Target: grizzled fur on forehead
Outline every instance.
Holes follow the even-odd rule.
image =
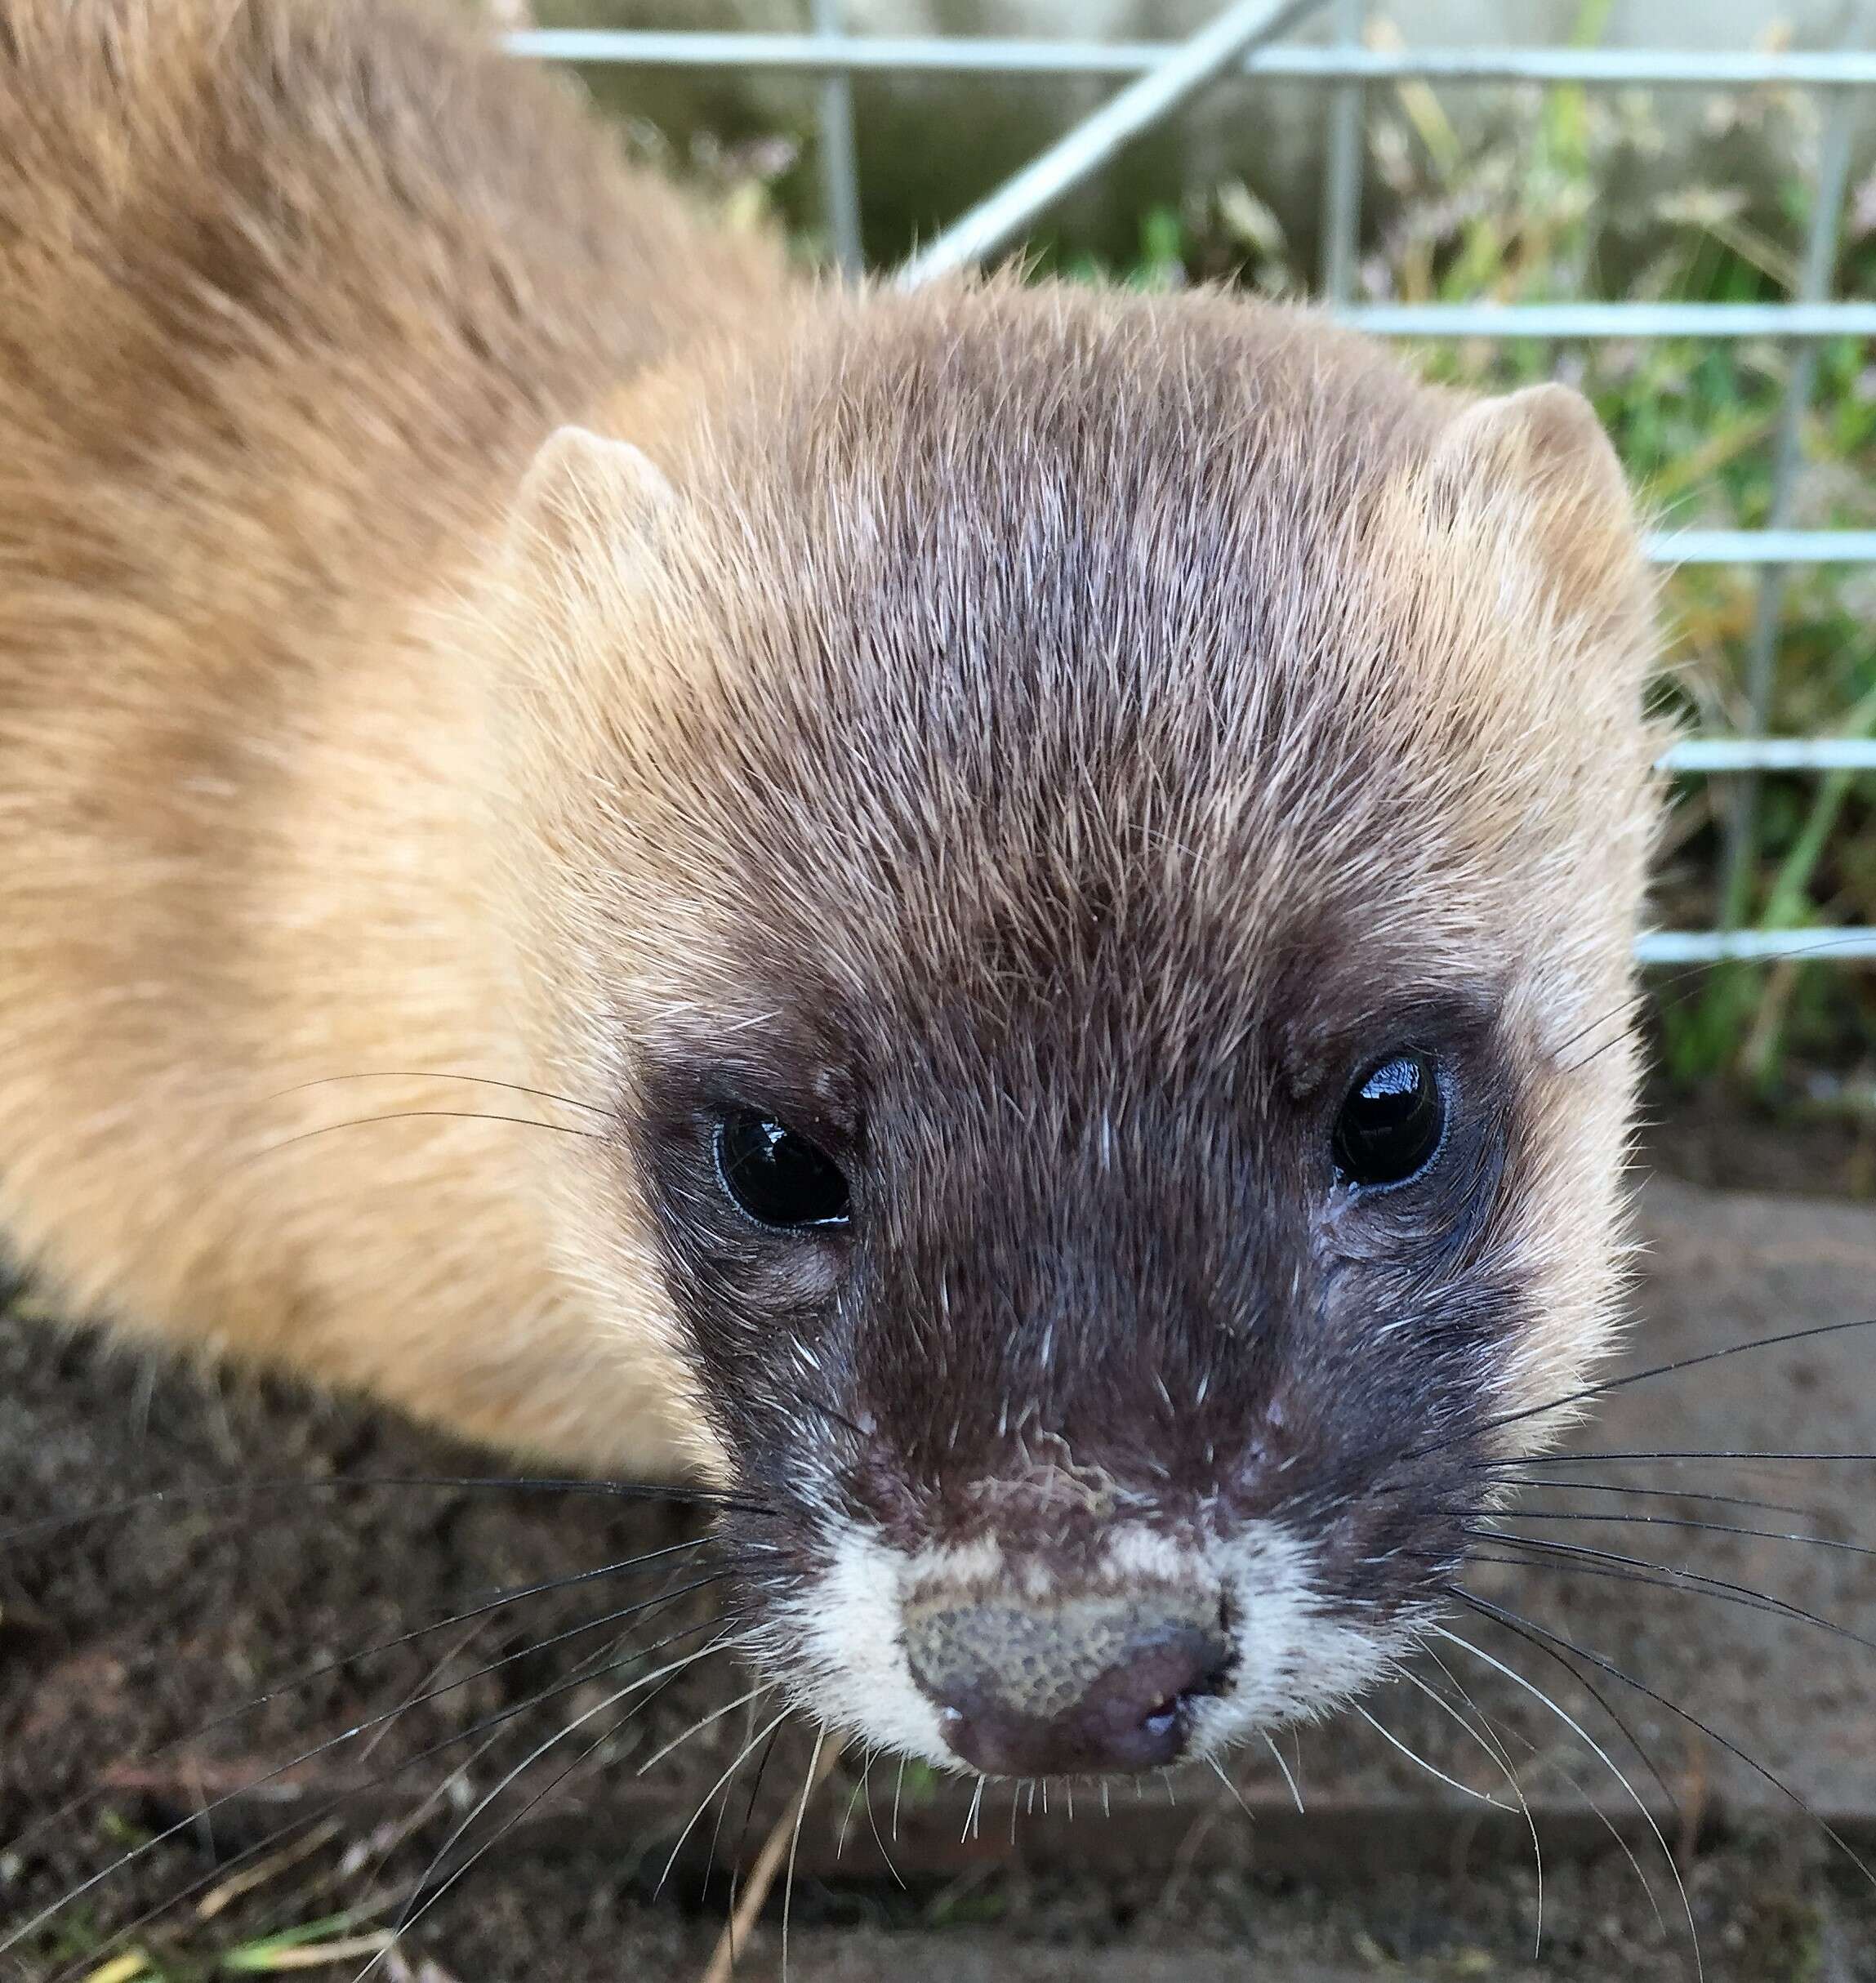
[[[1495,462],[1428,468],[1455,403],[1410,381],[1390,359],[1306,318],[1203,297],[1165,302],[995,286],[832,310],[774,360],[718,380],[709,426],[677,424],[659,438],[680,496],[635,551],[595,541],[586,598],[559,638],[620,644],[644,675],[629,705],[597,709],[590,777],[617,792],[620,884],[647,870],[718,923],[739,972],[770,947],[796,978],[806,953],[853,1000],[979,995],[1074,941],[1125,948],[1143,990],[1183,1005],[1183,1024],[1229,1023],[1247,980],[1353,952],[1426,983],[1504,978],[1511,963],[1544,956],[1547,1014],[1559,1037],[1613,990],[1609,924],[1633,891],[1605,886],[1646,839],[1646,749],[1634,713],[1647,604],[1637,566],[1620,541],[1580,547],[1599,584],[1572,589],[1533,541],[1532,495]],[[694,930],[680,918],[678,969],[695,968]]]

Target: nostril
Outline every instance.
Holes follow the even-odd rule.
[[[1232,1650],[1217,1627],[1217,1612],[1191,1598],[1159,1613],[1135,1600],[1085,1599],[1036,1607],[1013,1604],[911,1607],[906,1620],[906,1642],[914,1676],[936,1707],[941,1734],[961,1759],[988,1773],[1023,1775],[1147,1769],[1174,1762],[1188,1744],[1196,1702],[1228,1687]]]

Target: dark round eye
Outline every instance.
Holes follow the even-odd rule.
[[[1354,1184],[1370,1187],[1401,1183],[1424,1169],[1438,1150],[1445,1127],[1445,1107],[1433,1058],[1425,1053],[1411,1050],[1394,1054],[1373,1066],[1348,1094],[1336,1120],[1332,1142],[1334,1160],[1342,1176]]]
[[[844,1174],[816,1145],[778,1121],[751,1110],[733,1110],[720,1119],[715,1134],[715,1154],[720,1179],[725,1191],[746,1214],[765,1226],[789,1230],[844,1226],[849,1216],[849,1187]]]

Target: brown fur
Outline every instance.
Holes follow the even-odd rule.
[[[658,185],[628,174],[560,87],[407,9],[180,0],[7,0],[0,36],[0,1228],[78,1305],[373,1389],[430,1418],[519,1446],[669,1464],[666,1416],[636,1343],[595,1330],[589,1308],[549,1267],[541,1215],[520,1183],[537,1131],[457,1121],[404,1121],[277,1146],[319,1125],[417,1107],[538,1113],[528,1098],[460,1085],[387,1081],[280,1093],[333,1074],[416,1067],[526,1079],[501,1018],[500,955],[483,925],[470,761],[479,657],[439,639],[431,620],[477,562],[541,439],[653,359],[731,328],[772,322],[782,277],[769,248],[702,229]]]
[[[990,1012],[1049,1096],[1090,1057],[1139,1051],[1174,1095],[1235,1045],[1302,1093],[1335,1078],[1386,987],[1489,1003],[1517,1120],[1513,1164],[1476,1252],[1521,1298],[1488,1388],[1508,1408],[1567,1390],[1606,1339],[1631,1067],[1626,965],[1650,823],[1649,738],[1637,712],[1648,608],[1620,476],[1580,402],[1553,390],[1462,411],[1369,346],[1304,318],[1205,296],[1158,301],[994,283],[908,299],[793,290],[766,249],[704,230],[614,159],[552,87],[404,12],[272,0],[7,0],[0,19],[0,1225],[78,1301],[142,1327],[290,1365],[501,1442],[617,1468],[721,1463],[731,1419],[705,1414],[636,1125],[657,1107],[652,1064],[768,1030],[857,1081]],[[366,1116],[452,1108],[537,1115],[595,1136],[433,1118],[304,1134]],[[386,1070],[443,1070],[558,1091],[582,1110],[436,1079],[299,1085]],[[674,488],[603,443],[543,440],[572,418],[641,444]],[[1107,922],[1157,934],[1121,971],[1093,934]],[[1052,1000],[1083,1030],[1072,1049],[1030,1032]],[[768,1299],[822,1299],[812,1263]],[[802,1109],[853,1110],[836,1075]]]

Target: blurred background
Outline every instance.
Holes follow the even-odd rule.
[[[1397,305],[1760,305],[1876,298],[1876,10],[1867,0],[1322,0],[1033,217],[1016,243],[1043,269],[1156,287],[1224,280],[1268,296],[1330,297],[1357,318]],[[1185,0],[499,0],[495,11],[524,58],[571,58],[635,151],[701,187],[736,221],[786,227],[804,256],[885,268],[935,234],[1219,11]],[[1655,904],[1664,930],[1790,932],[1771,961],[1689,964],[1689,946],[1657,945],[1650,978],[1660,1111],[1705,1134],[1717,1111],[1807,1128],[1834,1188],[1876,1190],[1876,775],[1843,765],[1678,777]],[[1609,426],[1660,531],[1876,531],[1876,342],[1866,322],[1838,335],[1789,338],[1767,316],[1737,335],[1624,334],[1589,338],[1416,338],[1435,376],[1480,387],[1559,377],[1585,390]],[[1692,737],[1847,739],[1876,765],[1876,566],[1867,533],[1850,555],[1664,564],[1664,702]],[[804,37],[818,32],[848,66],[817,71]]]

